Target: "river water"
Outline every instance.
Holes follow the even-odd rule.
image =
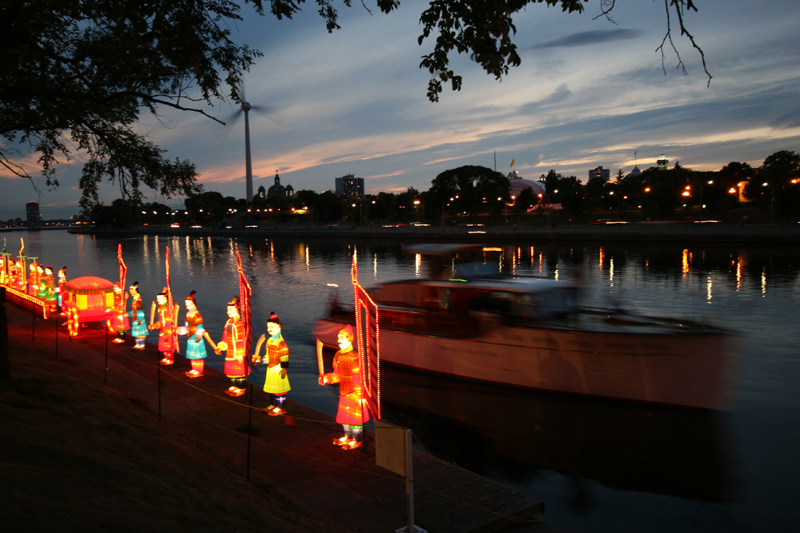
[[[645,314],[709,321],[736,331],[736,375],[728,411],[709,413],[483,386],[383,368],[384,419],[411,427],[426,451],[546,501],[545,521],[572,532],[794,531],[800,519],[796,498],[800,476],[800,326],[800,252],[796,248],[697,245],[572,243],[561,245],[522,241],[506,246],[503,266],[520,274],[580,280],[588,305],[620,304]],[[26,253],[57,269],[66,265],[68,278],[91,275],[118,280],[117,245],[121,243],[130,283],[138,281],[146,309],[165,284],[165,251],[169,246],[172,289],[178,303],[193,289],[207,329],[216,342],[221,338],[227,302],[238,293],[235,253],[239,251],[252,288],[254,339],[265,332],[265,322],[271,310],[279,314],[291,356],[291,398],[333,414],[338,400],[331,389],[317,385],[317,361],[311,335],[313,319],[322,314],[330,283],[339,284],[342,298],[349,294],[351,257],[357,256],[360,282],[368,288],[371,283],[428,275],[428,264],[418,256],[403,253],[403,242],[335,239],[244,239],[140,236],[114,240],[54,231],[4,233],[9,252],[18,253],[20,236],[25,239]],[[207,363],[221,370],[223,358],[210,355]],[[263,383],[263,369],[257,368],[253,382]]]

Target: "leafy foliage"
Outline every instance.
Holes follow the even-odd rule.
[[[83,190],[82,206],[86,208],[98,202],[97,189],[104,177],[118,185],[123,198],[141,201],[141,186],[148,186],[166,197],[199,193],[194,166],[186,161],[164,159],[163,151],[133,129],[143,109],[157,116],[163,107],[205,114],[200,105],[222,97],[222,78],[232,88],[231,96],[235,99],[242,74],[260,53],[247,47],[233,44],[225,20],[239,20],[239,5],[231,0],[208,0],[189,2],[181,0],[7,0],[0,2],[0,18],[5,22],[0,44],[5,66],[0,72],[0,134],[9,143],[25,146],[40,154],[38,161],[49,188],[59,185],[54,173],[58,163],[72,159],[76,151],[87,154],[80,186]],[[13,160],[15,150],[4,146],[0,151],[0,164],[19,177],[30,177],[22,165]],[[262,1],[249,0],[260,10]]]
[[[469,165],[441,172],[432,182],[430,195],[435,205],[450,206],[446,211],[457,213],[466,211],[472,216],[474,212],[481,210],[491,210],[493,206],[501,205],[509,200],[509,179],[498,172],[482,166],[473,166]]]

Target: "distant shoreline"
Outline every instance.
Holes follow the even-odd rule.
[[[583,225],[542,227],[523,226],[519,227],[507,226],[387,227],[357,227],[350,225],[322,225],[276,224],[257,228],[235,229],[144,227],[122,229],[102,228],[71,228],[69,233],[93,235],[99,237],[121,237],[141,235],[206,237],[246,237],[265,238],[290,237],[388,239],[442,241],[466,241],[497,240],[510,241],[524,239],[533,239],[547,241],[605,241],[722,243],[779,244],[800,243],[800,224],[780,225],[665,224],[643,224]]]

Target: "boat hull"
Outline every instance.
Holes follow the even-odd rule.
[[[730,336],[725,332],[701,331],[677,335],[599,333],[502,326],[475,338],[452,338],[385,329],[380,329],[380,357],[382,362],[411,369],[466,379],[518,387],[699,409],[724,410],[729,405],[728,390],[731,369]],[[315,322],[314,336],[328,346],[335,347],[336,335],[344,322],[323,318]]]

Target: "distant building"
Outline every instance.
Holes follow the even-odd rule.
[[[657,160],[657,165],[659,170],[666,170],[668,165],[669,161],[664,154],[661,154],[659,158]]]
[[[360,198],[364,196],[364,182],[363,178],[355,178],[353,174],[349,174],[339,178],[335,178],[335,188],[337,196],[348,199]]]
[[[42,218],[40,214],[38,202],[32,201],[27,203],[26,208],[27,219],[27,223],[28,227],[33,227],[40,226],[42,222]]]
[[[635,178],[639,176],[641,176],[642,172],[640,170],[638,166],[634,166],[630,173],[628,173],[625,177],[625,179],[631,178]]]
[[[280,184],[280,178],[276,171],[276,174],[274,180],[274,185],[269,188],[267,192],[267,198],[278,197],[282,197],[284,198],[293,196],[293,189],[291,185],[288,185],[285,187]],[[259,193],[263,188],[263,186],[259,188]]]
[[[589,171],[588,176],[589,181],[596,179],[600,179],[604,182],[608,182],[610,178],[610,169],[605,169],[601,166],[594,169]]]
[[[510,183],[509,190],[510,196],[515,200],[524,189],[531,189],[534,195],[537,196],[546,192],[545,185],[543,182],[537,181],[533,181],[522,178],[516,170],[507,175]]]
[[[254,198],[254,199],[258,198],[259,199],[266,199],[267,195],[267,192],[263,185],[260,185]]]

